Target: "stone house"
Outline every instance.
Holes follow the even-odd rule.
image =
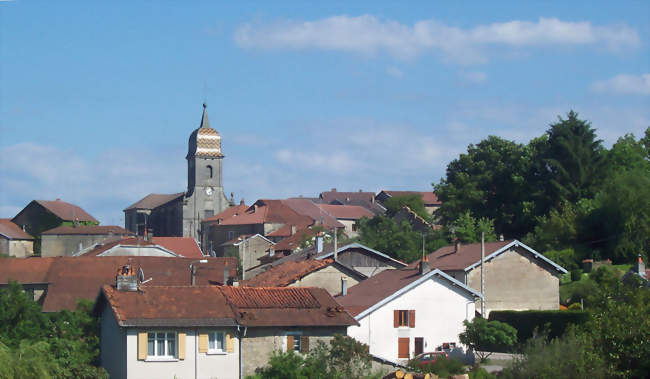
[[[71,256],[91,246],[105,241],[112,238],[123,238],[134,234],[118,226],[81,225],[75,226],[61,225],[61,226],[42,232],[41,237],[41,257],[67,256]]]
[[[350,287],[355,285],[368,277],[361,273],[342,265],[330,258],[320,260],[314,259],[299,261],[290,261],[274,266],[250,279],[244,280],[241,286],[258,287],[316,287],[324,289],[333,296],[342,294]]]
[[[23,230],[35,238],[34,243],[34,251],[36,255],[40,255],[41,249],[41,233],[59,226],[64,225],[70,226],[77,225],[82,225],[87,226],[100,224],[97,220],[79,206],[56,199],[55,201],[41,200],[33,200],[11,220]]]
[[[254,373],[256,368],[265,366],[272,352],[292,350],[302,355],[319,341],[327,342],[336,334],[345,334],[347,326],[358,324],[326,291],[316,288],[249,288],[226,286],[178,287],[138,285],[133,273],[126,269],[117,275],[117,286],[103,286],[92,313],[100,318],[100,362],[113,378],[187,378],[240,378]]]
[[[259,258],[267,254],[270,248],[272,248],[274,244],[271,240],[259,234],[256,234],[251,236],[240,236],[221,245],[223,248],[223,256],[238,257],[241,265],[243,278],[241,279],[246,279],[247,275],[245,273],[253,267],[259,265]]]
[[[530,247],[517,240],[510,240],[485,243],[484,280],[484,290],[486,318],[492,310],[559,310],[559,276],[566,273],[566,270]],[[432,267],[439,269],[477,292],[481,292],[481,243],[476,243],[464,245],[457,242],[455,245],[443,247],[428,255],[428,260]],[[481,312],[480,300],[476,305],[477,312]]]
[[[17,225],[9,219],[0,219],[0,255],[10,256],[20,258],[28,257],[33,255],[34,238],[25,232]]]
[[[479,293],[437,269],[431,270],[426,261],[415,267],[384,271],[349,288],[347,295],[335,298],[360,324],[348,328],[348,335],[368,345],[372,355],[386,361],[403,364],[420,353],[445,350],[452,355],[466,356],[458,341],[458,334],[464,330],[463,320],[471,321],[475,315],[475,299],[481,298]]]
[[[341,205],[319,204],[319,207],[336,219],[338,221],[344,225],[344,232],[349,237],[354,237],[358,236],[356,221],[364,217],[370,218],[374,217],[374,213],[361,206],[353,205]]]

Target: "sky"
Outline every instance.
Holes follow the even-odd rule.
[[[310,197],[332,188],[344,191],[395,189],[428,190],[443,177],[449,162],[491,134],[522,143],[545,133],[549,125],[572,109],[591,123],[607,148],[627,132],[641,136],[650,123],[650,1],[448,2],[414,1],[240,2],[124,1],[108,2],[4,0],[0,2],[0,217],[12,217],[31,201],[61,199],[81,206],[104,224],[124,225],[122,210],[149,193],[175,193],[187,189],[186,159],[188,135],[199,126],[204,100],[212,127],[222,135],[224,191],[250,203],[260,198]]]

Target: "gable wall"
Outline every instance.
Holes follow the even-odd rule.
[[[322,269],[314,272],[313,272],[288,286],[291,287],[318,287],[326,290],[333,296],[341,294],[341,277],[347,277],[347,284],[348,288],[359,283],[359,281],[355,278],[350,276],[334,265],[330,265]]]
[[[239,244],[238,248],[239,250],[239,254],[242,264],[244,270],[247,270],[251,268],[260,264],[259,258],[266,254],[266,252],[272,244],[272,243],[260,237],[251,238]]]
[[[520,247],[513,247],[489,262],[484,263],[485,271],[484,277],[485,283],[486,309],[487,313],[493,310],[559,310],[559,278],[548,270],[548,265],[537,259]],[[481,274],[480,265],[467,273],[467,285],[479,292],[481,288]],[[480,301],[477,301],[476,308],[480,313],[481,308]]]
[[[424,352],[434,351],[436,347],[445,342],[458,342],[458,334],[463,331],[463,320],[473,320],[475,309],[473,297],[448,284],[447,281],[435,276],[393,300],[358,321],[361,325],[348,327],[348,335],[370,346],[370,353],[392,361],[398,361],[398,338],[409,338],[409,354],[412,359],[415,347],[414,338],[419,337],[424,337]],[[394,328],[394,310],[415,310],[415,328],[402,327]]]
[[[344,251],[338,254],[338,262],[343,265],[358,271],[367,276],[370,277],[375,275],[386,269],[398,268],[398,264],[385,258],[377,256],[362,249],[353,248]]]

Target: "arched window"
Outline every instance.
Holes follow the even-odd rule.
[[[207,177],[209,178],[213,178],[213,170],[212,166],[209,165],[206,167],[207,171]]]

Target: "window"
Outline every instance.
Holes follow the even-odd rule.
[[[206,165],[207,176],[208,178],[212,178],[213,176],[213,170],[212,166],[208,165],[207,167]]]
[[[225,336],[224,332],[210,332],[208,338],[209,339],[208,346],[208,353],[222,353],[226,352],[225,345]]]
[[[213,216],[214,215],[214,211],[212,210],[204,210],[204,218],[208,218]]]
[[[235,238],[236,237],[235,232],[236,231],[228,231],[228,240],[231,240]]]
[[[176,358],[176,332],[148,332],[147,355],[148,357],[163,358]]]
[[[404,327],[415,328],[415,310],[394,310],[394,327],[396,328],[400,327]]]
[[[287,332],[287,338],[286,343],[287,341],[286,351],[293,351],[303,353],[309,353],[309,336],[303,336],[301,332]]]

